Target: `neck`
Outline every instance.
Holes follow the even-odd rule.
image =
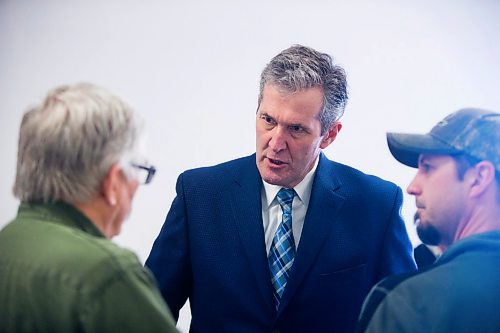
[[[500,230],[500,206],[494,202],[490,205],[482,205],[478,203],[475,205],[473,210],[464,222],[460,223],[455,236],[454,242],[473,235],[491,231],[496,231]]]
[[[80,202],[73,204],[77,209],[81,212],[104,234],[106,238],[111,239],[114,235],[110,227],[111,226],[110,219],[109,214],[110,216],[109,208],[104,201],[98,198],[94,198],[87,202]]]

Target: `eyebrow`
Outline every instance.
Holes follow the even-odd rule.
[[[436,159],[437,156],[436,155],[428,154],[421,154],[419,157],[418,162],[419,164],[424,163],[434,163]]]
[[[301,123],[284,123],[284,125],[289,126],[299,126],[305,129],[309,129],[309,127]],[[272,116],[270,115],[266,112],[258,111],[257,114],[261,116],[264,116],[269,117],[274,120],[276,121],[276,119]]]
[[[428,157],[422,154],[420,156],[419,154],[418,160],[418,164],[420,164],[426,162],[428,159]]]

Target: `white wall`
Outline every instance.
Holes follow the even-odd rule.
[[[331,54],[347,70],[350,87],[350,99],[343,122],[344,127],[336,142],[325,151],[329,157],[393,181],[405,188],[415,171],[399,164],[389,154],[385,140],[385,131],[427,132],[440,118],[461,107],[474,106],[500,110],[500,19],[500,2],[495,0],[355,1],[288,0],[218,1],[128,1],[0,0],[0,142],[2,157],[0,180],[0,228],[15,215],[18,203],[11,194],[15,170],[18,128],[22,114],[30,104],[40,101],[49,88],[59,84],[89,81],[107,88],[121,96],[145,116],[149,130],[149,154],[160,171],[153,183],[140,189],[134,203],[134,211],[115,241],[137,252],[141,260],[145,260],[172,201],[176,177],[183,169],[213,164],[254,152],[254,118],[260,71],[275,54],[294,43],[304,44]],[[418,242],[411,224],[414,204],[411,197],[406,196],[403,211],[413,242]],[[185,311],[178,326],[187,331],[190,315]]]

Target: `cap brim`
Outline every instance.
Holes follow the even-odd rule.
[[[435,138],[429,134],[422,135],[418,134],[390,133],[387,133],[387,141],[391,154],[401,163],[411,167],[418,168],[418,159],[420,154],[442,154],[451,155],[459,153],[461,152],[447,144]]]

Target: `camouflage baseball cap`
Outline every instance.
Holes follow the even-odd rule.
[[[500,172],[500,113],[491,111],[473,108],[464,108],[449,115],[432,128],[430,132],[426,134],[417,134],[387,133],[387,139],[390,150],[392,154],[399,162],[412,167],[418,167],[418,158],[420,154],[432,154],[455,155],[464,153],[480,160],[487,160],[492,162],[498,172]]]

